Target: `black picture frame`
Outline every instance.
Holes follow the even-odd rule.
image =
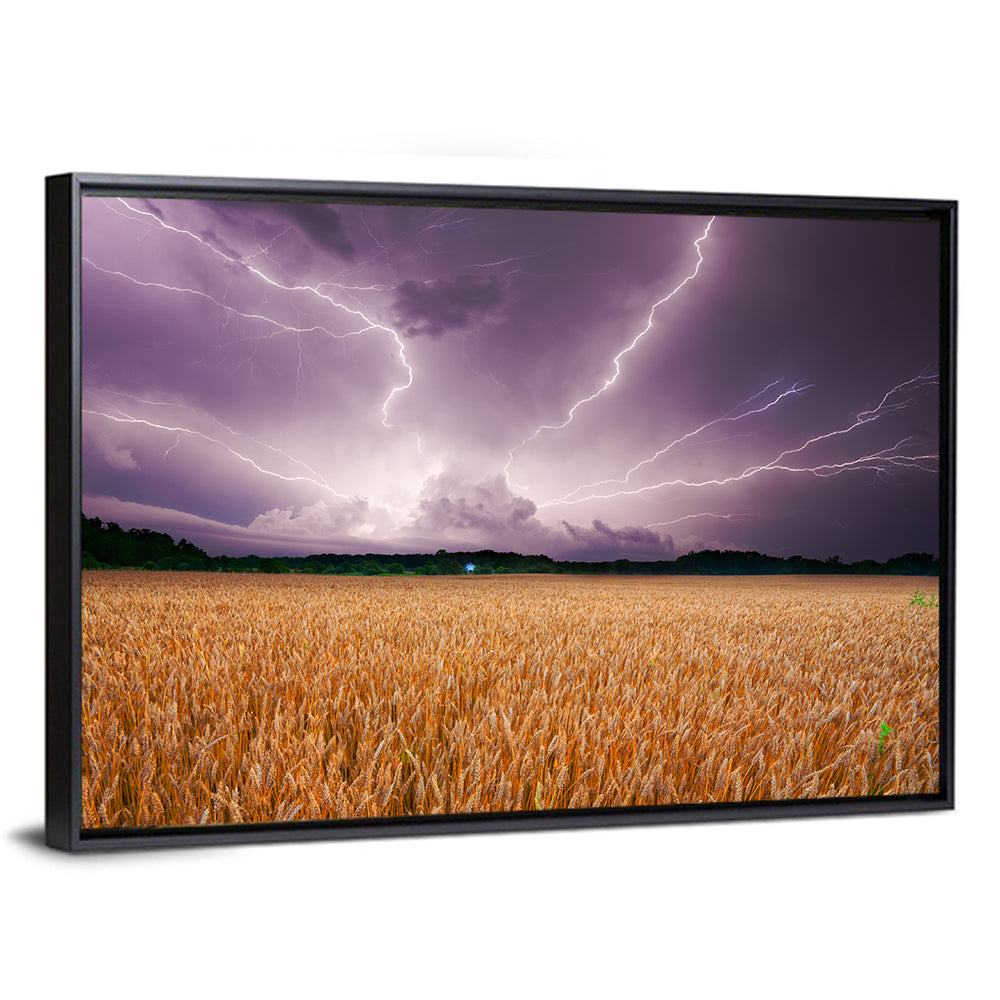
[[[849,815],[947,809],[954,808],[956,337],[957,202],[949,200],[720,194],[414,184],[235,179],[71,173],[46,178],[46,752],[45,843],[70,851],[431,834],[449,834],[748,819]],[[81,203],[88,196],[262,199],[635,212],[701,213],[848,219],[935,220],[940,231],[940,420],[939,523],[940,559],[939,791],[930,794],[844,799],[821,799],[403,817],[394,818],[85,830],[82,823],[81,646]]]

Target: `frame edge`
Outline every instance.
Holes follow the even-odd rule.
[[[942,246],[941,275],[942,293],[941,316],[942,344],[941,370],[946,376],[942,381],[940,450],[947,458],[947,468],[940,485],[941,555],[940,599],[942,614],[939,626],[939,735],[940,746],[939,786],[947,808],[955,809],[955,743],[956,627],[957,529],[956,523],[957,443],[958,236],[958,200],[947,203],[942,209]]]
[[[79,367],[78,323],[79,301],[76,260],[79,237],[79,179],[73,174],[46,177],[46,293],[46,408],[45,565],[46,569],[45,714],[45,844],[63,850],[79,850],[81,791],[79,786],[80,752],[79,674],[74,668],[79,655],[79,581],[78,566],[79,516],[73,517],[74,499],[78,490],[79,459],[76,450],[79,392],[75,375]]]

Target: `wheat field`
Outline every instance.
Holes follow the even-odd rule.
[[[916,588],[936,590],[936,581],[903,577],[590,577],[568,576],[377,577],[282,576],[87,570],[83,575],[82,652],[83,811],[85,828],[134,827],[879,795],[938,791],[938,611],[908,602]]]

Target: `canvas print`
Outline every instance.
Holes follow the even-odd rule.
[[[939,791],[940,229],[933,219],[534,208],[445,202],[99,196],[82,199],[82,826],[90,830],[893,796]]]

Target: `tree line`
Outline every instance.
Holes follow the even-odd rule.
[[[714,550],[692,551],[673,560],[647,561],[591,561],[555,560],[547,556],[485,550],[449,552],[441,549],[432,554],[318,554],[306,556],[212,556],[184,538],[177,541],[165,533],[143,528],[124,529],[117,523],[82,517],[81,534],[82,569],[132,568],[150,570],[321,574],[328,575],[449,575],[517,573],[647,575],[883,574],[895,575],[939,575],[939,559],[928,553],[908,553],[881,563],[871,559],[847,564],[835,555],[823,560],[794,555],[786,558],[745,551]]]

